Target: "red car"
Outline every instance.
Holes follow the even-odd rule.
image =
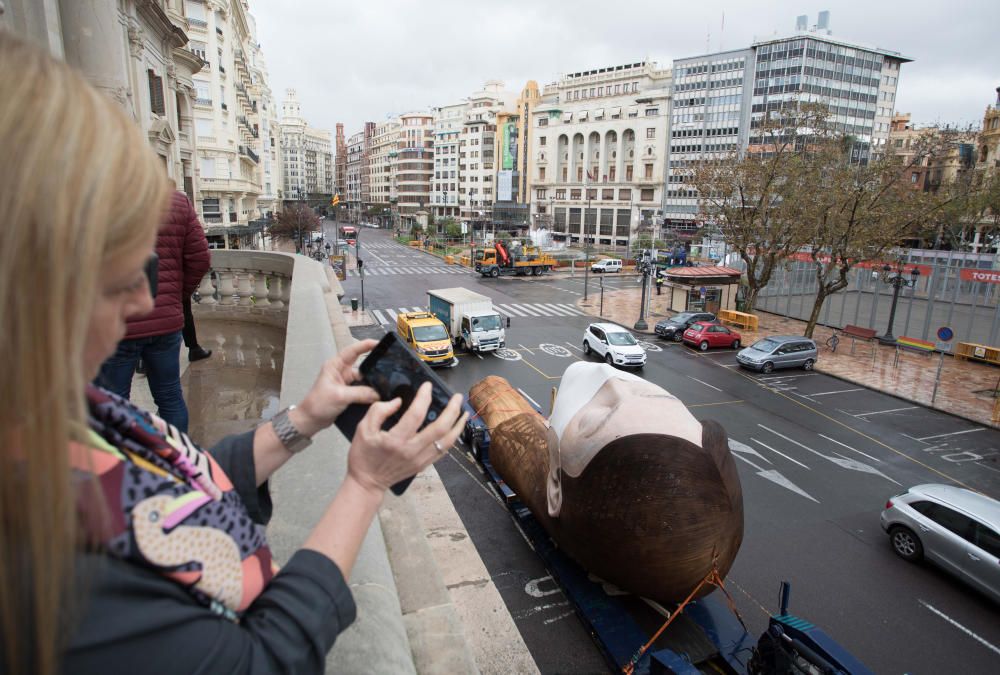
[[[741,344],[741,334],[723,325],[706,322],[698,322],[691,325],[683,334],[683,341],[693,346],[697,346],[701,351],[706,351],[711,347],[730,347],[737,350]]]

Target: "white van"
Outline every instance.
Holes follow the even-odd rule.
[[[591,266],[591,271],[596,273],[601,272],[620,272],[622,268],[622,261],[619,259],[613,259],[609,258],[607,259],[603,259],[596,262]]]

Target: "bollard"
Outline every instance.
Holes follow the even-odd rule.
[[[358,299],[356,298],[351,298],[351,307],[352,311],[356,312],[358,309]]]

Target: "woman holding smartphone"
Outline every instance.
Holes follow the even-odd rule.
[[[457,395],[435,422],[420,430],[430,399],[429,386],[422,387],[395,427],[383,432],[381,423],[400,408],[400,401],[379,402],[373,389],[349,385],[358,377],[352,363],[375,342],[359,342],[326,363],[304,401],[253,431],[225,439],[207,453],[172,426],[89,383],[124,334],[126,319],[149,311],[153,303],[145,270],[170,192],[162,165],[125,113],[64,64],[0,31],[0,143],[6,159],[0,166],[0,280],[1,351],[7,360],[0,372],[0,620],[3,628],[0,669],[5,672],[71,673],[158,672],[322,672],[325,657],[339,632],[354,620],[355,607],[346,583],[363,539],[389,486],[420,471],[447,451],[465,424]],[[280,569],[273,564],[264,531],[271,509],[267,479],[352,403],[371,404],[350,445],[347,476],[302,548]],[[40,269],[54,241],[65,249],[70,260]]]

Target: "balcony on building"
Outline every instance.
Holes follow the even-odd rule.
[[[188,24],[192,28],[204,30],[207,29],[207,22],[203,20],[187,17]]]

